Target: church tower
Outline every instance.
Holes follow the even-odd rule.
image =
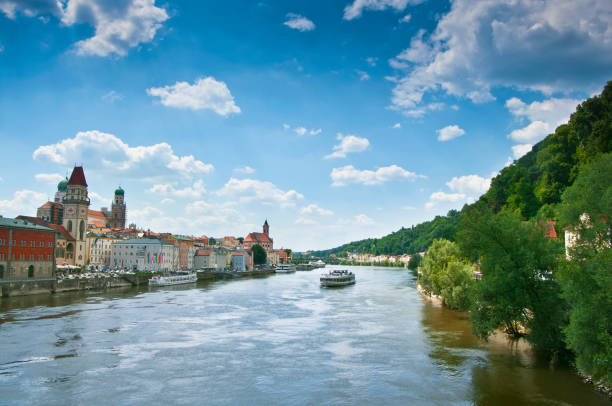
[[[110,228],[120,229],[124,229],[126,220],[126,205],[124,199],[124,190],[119,186],[115,191],[114,199],[111,208],[111,212],[110,216],[109,223]]]
[[[90,202],[88,198],[87,185],[84,173],[82,166],[75,166],[67,184],[66,196],[63,199],[64,210],[63,219],[63,226],[75,240],[75,247],[71,243],[67,243],[66,252],[67,259],[73,259],[75,265],[80,266],[85,265],[88,257],[87,252],[86,235],[88,216],[88,209]]]
[[[267,236],[269,237],[269,226],[266,218],[264,225],[263,223],[263,233]]]

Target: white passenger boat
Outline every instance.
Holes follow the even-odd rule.
[[[348,285],[355,284],[355,276],[353,273],[346,270],[334,270],[320,276],[320,281],[321,287],[330,287],[343,286]]]
[[[197,282],[197,275],[194,271],[193,273],[188,273],[175,275],[165,276],[153,276],[149,281],[149,286],[164,286],[184,284],[190,283]]]
[[[275,273],[291,273],[296,272],[296,265],[294,264],[278,264],[275,269]]]

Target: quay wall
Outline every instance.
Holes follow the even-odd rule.
[[[105,277],[101,278],[93,278],[87,279],[83,278],[79,279],[59,279],[56,284],[55,291],[56,293],[62,292],[82,290],[90,290],[92,289],[97,290],[111,288],[135,286],[132,282],[121,277]]]
[[[38,279],[14,280],[4,280],[0,281],[0,294],[2,297],[21,296],[43,294],[51,294],[54,290],[55,278],[40,278]]]
[[[72,291],[87,290],[100,290],[114,288],[147,285],[149,276],[144,275],[126,275],[118,277],[105,277],[65,279],[45,278],[18,280],[0,280],[0,297],[24,296],[42,294],[48,294]]]

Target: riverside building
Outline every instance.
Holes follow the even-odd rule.
[[[122,268],[132,270],[146,271],[159,272],[157,271],[168,272],[178,270],[179,257],[178,248],[171,244],[155,239],[141,238],[143,239],[133,239],[121,241],[117,241],[111,245],[111,251],[110,266],[113,268]]]

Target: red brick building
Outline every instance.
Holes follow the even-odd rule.
[[[46,279],[55,277],[55,258],[54,253],[56,242],[56,230],[24,220],[5,218],[0,218],[0,280]]]

